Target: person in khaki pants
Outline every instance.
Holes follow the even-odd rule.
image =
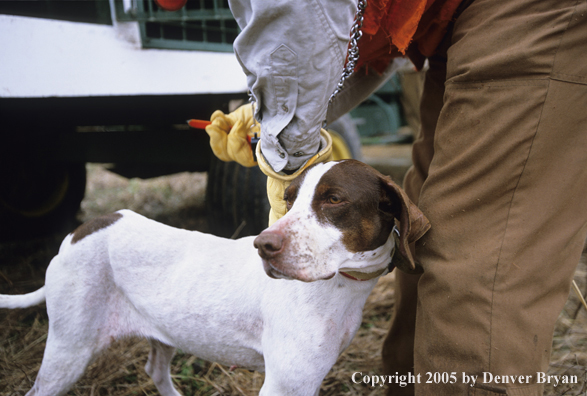
[[[262,132],[257,157],[264,159],[264,172],[278,185],[319,157],[327,159],[328,145],[321,144],[320,125],[325,119],[327,124],[357,105],[393,73],[393,58],[405,54],[420,68],[427,57],[429,63],[421,105],[421,129],[413,150],[413,164],[404,181],[406,192],[430,220],[432,228],[413,248],[423,273],[419,276],[397,272],[396,311],[383,350],[384,369],[387,374],[420,373],[422,381],[404,388],[389,386],[389,395],[542,395],[544,386],[537,382],[537,374],[548,369],[554,323],[568,296],[571,281],[587,232],[587,0],[368,0],[357,66],[337,96],[329,101],[346,58],[346,47],[358,0],[301,0],[295,1],[231,0],[230,5],[242,31],[233,46],[245,72]],[[483,372],[498,376],[524,376],[528,383],[482,383]],[[455,374],[456,381],[427,384],[425,373]],[[462,381],[463,375],[482,378],[473,386]],[[215,125],[223,143],[230,129]],[[251,125],[241,122],[244,134]]]
[[[523,0],[503,2],[476,0],[463,7],[435,54],[430,57],[421,105],[422,127],[413,150],[414,165],[405,177],[404,188],[430,220],[433,228],[415,245],[416,256],[425,271],[421,276],[397,273],[398,293],[397,310],[382,353],[386,372],[457,372],[459,380],[454,384],[416,384],[416,395],[543,395],[543,385],[536,383],[538,373],[548,370],[554,324],[567,298],[574,270],[580,258],[587,231],[587,2],[570,0],[543,1]],[[461,382],[461,373],[482,376],[483,371],[496,375],[530,375],[531,384],[480,384],[474,387]],[[388,395],[414,394],[414,388],[391,388]]]

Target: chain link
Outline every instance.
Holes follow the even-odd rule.
[[[367,4],[367,0],[359,0],[354,22],[351,28],[350,36],[350,40],[346,65],[343,69],[341,77],[336,88],[330,97],[328,104],[331,104],[338,93],[343,89],[345,82],[354,72],[359,56],[358,42],[362,36],[362,27],[364,19],[364,11]]]

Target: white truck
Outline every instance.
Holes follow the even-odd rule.
[[[145,178],[182,171],[208,171],[208,205],[217,233],[228,235],[244,221],[246,225],[243,234],[257,233],[264,227],[268,206],[264,191],[265,178],[256,168],[246,169],[232,163],[220,163],[213,158],[205,132],[188,128],[186,121],[191,118],[208,119],[215,109],[227,111],[247,100],[246,78],[232,51],[232,42],[238,33],[238,27],[231,14],[226,0],[189,0],[181,10],[174,12],[161,11],[153,0],[17,1],[2,0],[0,6],[0,162],[3,178],[0,188],[0,238],[24,237],[70,227],[84,194],[86,162],[103,162],[115,164],[114,170],[124,176]],[[350,150],[359,155],[360,145],[354,127],[346,122],[354,141]],[[235,200],[246,201],[233,206]]]

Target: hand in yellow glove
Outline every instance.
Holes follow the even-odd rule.
[[[267,162],[263,156],[259,144],[256,149],[258,162],[259,167],[264,174],[268,176],[267,185],[267,194],[271,208],[269,216],[269,227],[287,212],[284,196],[285,190],[293,180],[303,172],[306,168],[315,163],[324,162],[328,161],[332,159],[332,139],[328,132],[321,128],[320,134],[321,138],[321,148],[319,152],[311,158],[299,169],[294,174],[288,175],[275,172]]]
[[[211,124],[204,128],[210,137],[210,144],[214,154],[221,160],[226,162],[235,161],[244,166],[249,167],[257,165],[253,155],[249,141],[247,136],[252,136],[256,133],[260,138],[260,130],[258,124],[251,128],[255,123],[253,112],[252,104],[247,104],[240,107],[233,112],[227,115],[219,110],[215,111],[211,117]]]

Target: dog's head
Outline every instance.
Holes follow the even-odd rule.
[[[310,167],[291,183],[284,193],[289,212],[256,238],[254,244],[263,260],[265,270],[269,276],[276,278],[290,278],[306,281],[330,279],[341,270],[371,272],[388,266],[395,239],[390,235],[397,221],[400,234],[398,252],[404,259],[403,264],[413,269],[415,265],[407,244],[420,238],[429,228],[428,220],[408,198],[403,190],[390,179],[367,165],[355,160],[346,160],[335,162],[321,163]]]

